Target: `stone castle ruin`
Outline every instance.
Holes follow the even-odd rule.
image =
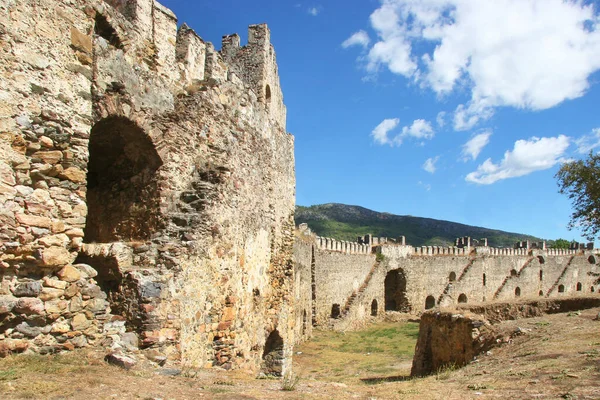
[[[367,236],[351,242],[315,236],[306,225],[302,223],[300,238],[294,245],[294,259],[297,281],[311,281],[311,285],[305,285],[306,292],[299,299],[298,309],[309,314],[313,325],[341,330],[361,327],[372,316],[377,316],[389,311],[419,313],[435,307],[454,307],[460,305],[503,302],[522,299],[540,300],[578,296],[597,295],[600,288],[600,256],[592,244],[573,244],[569,250],[550,249],[543,243],[519,242],[512,248],[499,248],[489,247],[486,239],[474,240],[468,237],[458,238],[455,246],[448,247],[430,246],[414,247],[406,244],[405,236],[396,239]],[[301,324],[297,313],[297,325]]]
[[[116,350],[133,344],[161,362],[175,361],[193,367],[249,368],[278,373],[287,366],[293,341],[292,256],[295,194],[293,137],[286,132],[286,116],[270,34],[266,25],[250,26],[248,45],[241,47],[239,35],[225,36],[220,53],[184,25],[178,29],[176,15],[153,0],[129,0],[85,1],[25,0],[0,4],[0,175],[1,227],[0,236],[0,345],[5,352],[25,348],[43,353],[99,344]]]
[[[476,247],[465,237],[452,248],[412,248],[401,238],[395,241],[368,236],[355,243],[317,237],[305,229],[297,234],[294,225],[295,187],[293,137],[286,132],[286,113],[268,26],[250,25],[247,44],[242,46],[238,35],[224,36],[220,52],[184,24],[178,28],[175,14],[153,0],[20,0],[0,3],[0,296],[0,355],[23,351],[49,353],[89,346],[102,346],[114,353],[137,349],[159,365],[174,363],[193,368],[247,369],[280,376],[290,370],[293,344],[309,337],[314,326],[347,329],[387,310],[418,312],[435,306],[466,302],[487,302],[517,297],[555,297],[598,291],[600,273],[596,251],[588,248],[560,252],[543,248],[492,249],[485,242]]]

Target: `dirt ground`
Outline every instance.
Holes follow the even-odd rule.
[[[503,322],[494,327],[513,336],[509,343],[496,348],[462,369],[449,368],[427,378],[409,379],[412,353],[408,348],[416,341],[414,324],[398,322],[379,324],[361,332],[341,334],[318,332],[313,340],[295,348],[294,369],[300,379],[290,391],[284,391],[280,380],[258,379],[240,372],[210,371],[185,371],[179,376],[167,376],[177,371],[136,367],[131,372],[106,364],[102,359],[103,353],[90,350],[83,350],[55,356],[13,356],[0,360],[0,399],[296,399],[562,399],[600,399],[600,321],[595,320],[600,308],[582,311]],[[524,333],[514,335],[517,328]]]

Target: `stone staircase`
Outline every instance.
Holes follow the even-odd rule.
[[[509,279],[513,278],[513,276],[508,274],[494,294],[493,299],[497,299],[499,295],[502,291]],[[520,277],[521,274],[524,269],[530,265],[535,258],[536,257],[530,257],[522,266],[514,277]]]
[[[575,257],[575,255],[573,255],[569,260],[560,275],[551,287],[546,294],[546,297],[549,297],[553,290],[557,287],[559,283],[566,274],[566,273],[568,269]]]
[[[459,278],[455,281],[459,283],[468,272],[470,270],[476,259],[477,258],[470,258],[468,263],[467,264],[463,269]],[[440,304],[443,298],[443,297],[447,295],[451,287],[453,282],[449,282],[440,296],[438,297],[437,304]]]
[[[341,318],[345,317],[348,313],[350,309],[355,302],[364,292],[368,286],[372,278],[380,263],[378,260],[373,265],[360,287],[350,295],[341,311],[340,319]]]

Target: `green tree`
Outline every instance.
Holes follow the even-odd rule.
[[[570,247],[570,243],[568,240],[564,239],[560,238],[562,239],[557,239],[552,242],[551,243],[549,247],[551,248],[558,249],[569,249]]]
[[[559,192],[567,195],[572,202],[573,206],[573,212],[568,226],[569,230],[575,227],[579,228],[588,240],[594,241],[600,231],[600,155],[591,152],[585,160],[577,160],[563,164],[556,175],[559,187]]]

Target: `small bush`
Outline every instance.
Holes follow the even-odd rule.
[[[285,391],[294,391],[300,379],[300,377],[293,373],[290,373],[285,375],[282,380],[282,390]]]

